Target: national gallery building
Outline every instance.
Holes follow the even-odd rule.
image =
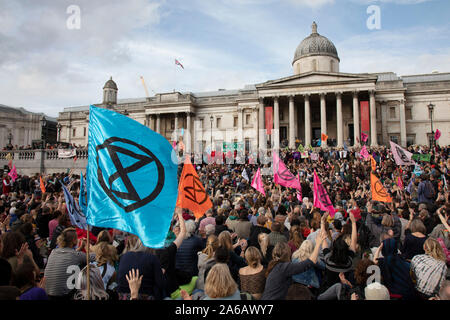
[[[194,93],[190,92],[157,93],[153,97],[117,100],[118,86],[111,78],[103,86],[103,101],[95,106],[112,109],[128,116],[166,137],[170,141],[183,141],[187,151],[199,151],[211,143],[216,151],[225,142],[238,142],[247,150],[271,146],[277,149],[286,146],[294,148],[298,143],[315,146],[323,132],[328,136],[328,141],[320,143],[322,147],[360,146],[361,131],[367,133],[369,146],[388,145],[390,140],[404,146],[413,144],[430,145],[437,128],[443,133],[437,144],[450,145],[450,73],[439,73],[399,76],[393,72],[352,74],[339,71],[340,58],[337,49],[331,41],[318,33],[317,25],[313,22],[311,34],[302,41],[295,50],[292,61],[293,75],[256,84],[248,85],[241,89]],[[58,116],[60,141],[86,146],[88,141],[89,106],[66,107]]]

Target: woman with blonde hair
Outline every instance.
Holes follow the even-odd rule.
[[[203,290],[205,281],[204,277],[205,273],[205,270],[210,268],[215,262],[214,257],[215,252],[219,246],[219,242],[218,237],[214,235],[210,235],[207,239],[206,246],[204,250],[198,252],[198,277],[196,285],[196,288]]]
[[[414,279],[416,280],[415,287],[421,297],[426,300],[438,294],[442,283],[445,281],[447,272],[446,259],[443,249],[437,240],[428,237],[423,246],[425,254],[415,255],[411,261],[411,269]]]
[[[119,260],[116,248],[112,245],[104,241],[102,241],[95,246],[94,251],[96,255],[96,260],[95,264],[98,268],[101,274],[102,279],[104,283],[104,290],[112,290],[118,285],[114,282],[116,281],[116,276],[115,263]]]
[[[106,292],[102,278],[99,268],[94,265],[90,265],[89,270],[89,294],[90,292],[89,299],[92,300],[110,300],[110,295]],[[81,270],[76,281],[76,288],[79,288],[74,296],[74,300],[88,300],[87,279],[87,266]]]
[[[307,270],[301,273],[292,276],[293,281],[302,285],[306,287],[311,287],[317,289],[320,287],[319,272],[325,269],[325,265],[320,259],[314,267]],[[292,262],[301,262],[306,260],[310,257],[314,250],[314,243],[310,240],[303,241],[298,250],[295,251],[292,255]]]
[[[255,247],[252,246],[247,248],[245,252],[245,259],[248,265],[249,266],[244,267],[239,270],[239,275],[241,292],[247,292],[251,294],[255,299],[259,299],[261,296],[265,286],[265,267],[261,264],[262,256],[259,250]]]
[[[228,265],[222,263],[218,263],[213,266],[209,272],[205,282],[205,292],[206,296],[203,300],[241,300],[240,296],[240,292],[236,283],[231,275]]]

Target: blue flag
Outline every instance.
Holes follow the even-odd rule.
[[[348,148],[345,142],[344,141],[344,145],[343,146],[345,151],[348,151]]]
[[[165,239],[173,216],[178,193],[177,168],[177,158],[170,143],[164,137],[145,126],[123,115],[110,110],[95,107],[90,105],[87,180],[88,203],[87,212],[87,222],[91,225],[122,230],[133,234],[139,237],[145,246],[155,248],[160,248],[164,246]]]
[[[320,138],[317,144],[317,146],[321,146],[321,141]]]
[[[80,209],[77,203],[66,187],[63,183],[61,183],[63,189],[66,205],[72,225],[77,227],[78,228],[82,229],[87,230],[88,226],[86,221],[86,217],[82,211]]]
[[[87,205],[86,196],[87,194],[85,185],[86,185],[85,179],[83,176],[82,171],[80,174],[80,185],[79,202],[79,206],[82,212],[85,213],[87,212]]]

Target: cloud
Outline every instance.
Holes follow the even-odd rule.
[[[286,0],[289,2],[295,5],[304,6],[312,8],[319,8],[325,5],[331,5],[335,3],[335,0]]]
[[[423,3],[428,2],[434,1],[432,0],[351,0],[349,1],[364,5],[379,3],[390,3],[404,5],[411,5]]]

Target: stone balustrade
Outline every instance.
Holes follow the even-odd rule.
[[[39,149],[33,150],[8,150],[0,151],[0,169],[3,169],[6,164],[7,166],[11,158],[13,166],[15,164],[18,174],[29,175],[33,175],[37,173],[49,174],[61,172],[66,172],[71,169],[77,172],[81,171],[84,173],[87,165],[88,153],[88,149],[76,149],[76,158],[58,158],[58,149],[49,149],[47,150]]]

